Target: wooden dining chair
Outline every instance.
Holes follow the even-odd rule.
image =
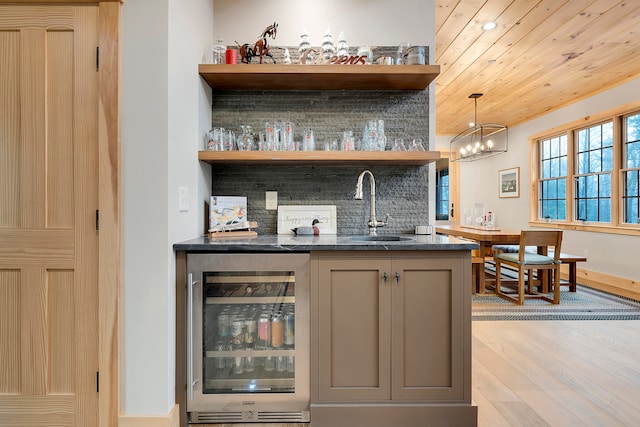
[[[539,298],[558,305],[560,301],[560,253],[562,237],[562,231],[544,231],[540,230],[530,231],[522,230],[520,238],[518,253],[499,253],[495,255],[496,281],[496,293],[503,298],[521,305],[524,303],[525,298]],[[518,271],[517,299],[515,293],[503,291],[501,283],[501,268],[502,264],[510,266]],[[542,275],[542,271],[553,271],[551,278],[553,282],[553,299],[545,293],[534,291],[533,270],[537,271],[536,278],[542,281],[549,279],[549,274]],[[524,249],[528,246],[537,246],[537,253],[530,253]],[[528,281],[528,288],[525,293],[525,273],[527,273]],[[553,256],[548,255],[549,248],[553,248]]]
[[[485,275],[485,258],[479,255],[479,250],[471,250],[472,270],[472,293],[476,293],[480,292],[480,275]]]

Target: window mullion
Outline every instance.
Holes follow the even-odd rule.
[[[567,132],[567,153],[568,157],[567,166],[567,175],[565,191],[566,191],[566,222],[574,222],[576,221],[574,204],[575,184],[576,177],[574,172],[577,159],[577,147],[575,143],[575,130]]]
[[[613,121],[613,169],[611,172],[611,225],[618,226],[624,223],[622,216],[624,211],[622,206],[623,200],[622,178],[623,158],[623,146],[624,142],[623,133],[623,116],[617,116]]]
[[[542,179],[541,162],[541,157],[540,153],[541,149],[541,145],[538,140],[530,139],[529,144],[529,159],[530,163],[529,172],[530,189],[529,198],[530,199],[529,206],[530,210],[529,215],[529,221],[535,221],[539,219],[542,209],[540,205],[540,200],[539,187]]]

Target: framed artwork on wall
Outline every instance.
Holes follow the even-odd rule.
[[[499,170],[499,198],[519,198],[519,166],[514,168]]]

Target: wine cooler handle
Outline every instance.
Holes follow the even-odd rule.
[[[192,400],[193,398],[194,387],[196,383],[193,373],[194,368],[193,353],[193,288],[198,282],[193,282],[193,274],[189,273],[188,275],[187,288],[187,400]]]

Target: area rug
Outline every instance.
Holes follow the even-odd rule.
[[[560,305],[556,305],[537,299],[526,300],[524,306],[519,306],[495,295],[472,295],[472,320],[477,321],[506,320],[640,320],[640,302],[593,289],[585,286],[577,285],[577,292],[570,292],[562,288]]]

